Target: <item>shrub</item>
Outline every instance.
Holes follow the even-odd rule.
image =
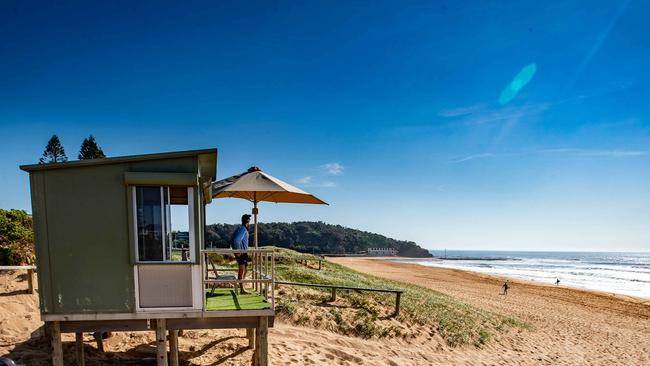
[[[32,223],[32,218],[25,211],[19,210],[6,210],[0,209],[0,265],[10,265],[33,264],[35,263]]]

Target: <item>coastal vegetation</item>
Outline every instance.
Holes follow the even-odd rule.
[[[329,289],[323,289],[281,285],[277,290],[276,309],[279,316],[294,324],[323,328],[339,333],[366,338],[391,338],[400,337],[408,340],[424,336],[428,338],[442,338],[446,344],[453,347],[467,345],[481,346],[494,337],[511,329],[529,328],[527,324],[513,318],[477,308],[442,293],[419,286],[388,280],[357,272],[349,268],[324,260],[319,271],[317,257],[285,249],[275,248],[280,259],[276,263],[276,280],[283,281],[387,289],[403,289],[400,316],[392,317],[396,295],[387,293],[350,291],[338,290],[336,301],[331,302],[331,294]],[[299,265],[306,262],[313,265]]]
[[[378,234],[320,222],[303,221],[291,223],[263,223],[258,225],[259,242],[306,253],[319,254],[354,254],[366,251],[370,248],[395,248],[400,256],[417,257],[432,257],[426,249],[420,247],[414,242],[394,239]],[[230,237],[238,225],[224,224],[206,225],[206,242],[208,246],[223,248],[230,246]]]
[[[0,265],[10,265],[33,264],[35,259],[34,254],[32,222],[32,217],[24,211],[12,209],[8,210],[0,209]]]

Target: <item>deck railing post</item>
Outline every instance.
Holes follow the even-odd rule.
[[[402,292],[396,292],[396,296],[395,309],[394,316],[398,316],[400,312],[401,293]]]
[[[266,282],[264,284],[264,297],[268,300],[268,274],[268,253],[265,253],[264,256],[264,272],[263,276]]]
[[[203,252],[202,251],[200,260],[201,270],[201,274],[202,278],[201,281],[202,303],[201,311],[205,311],[206,307],[206,283],[205,281],[209,278],[208,275],[206,268],[206,258],[208,254],[207,252]]]
[[[274,311],[275,307],[275,252],[270,253],[272,257],[271,270],[271,281],[272,279],[271,286],[271,294],[272,308]]]
[[[257,257],[259,253],[255,252],[253,252],[253,258],[255,258],[253,261],[253,279],[256,280],[259,273],[256,271],[258,271],[257,267],[258,267],[260,263],[260,259]],[[257,282],[253,282],[253,289],[254,287],[256,292],[257,290]]]
[[[257,261],[258,263],[257,256],[257,252],[253,252],[253,272],[251,278],[255,280],[257,279]],[[257,292],[257,282],[253,282],[253,287]]]

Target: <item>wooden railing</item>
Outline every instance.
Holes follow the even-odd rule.
[[[274,278],[275,268],[275,254],[273,249],[258,249],[250,248],[246,250],[222,249],[205,249],[201,251],[201,261],[203,292],[203,302],[204,308],[206,303],[205,295],[206,291],[206,285],[213,284],[231,284],[235,287],[237,284],[252,283],[255,290],[271,303],[271,308],[275,309],[275,296],[274,292],[275,286]],[[230,255],[237,254],[247,253],[250,259],[250,278],[243,279],[231,278],[219,278],[211,279],[209,275],[211,268],[211,264],[209,258],[209,254]],[[227,272],[238,272],[238,267],[232,268],[217,268],[218,271]]]
[[[28,273],[28,292],[31,294],[35,293],[34,292],[34,275],[36,268],[37,267],[32,265],[29,265],[25,266],[0,266],[0,271],[5,271],[26,270]]]
[[[305,283],[291,282],[281,281],[275,281],[275,285],[280,285],[301,286],[310,287],[327,288],[331,289],[331,302],[336,300],[336,289],[350,290],[363,291],[376,292],[393,293],[396,295],[395,302],[395,308],[393,316],[399,316],[400,308],[401,296],[404,290],[388,289],[366,288],[346,286],[334,285],[319,284]]]

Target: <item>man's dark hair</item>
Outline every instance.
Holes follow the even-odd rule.
[[[245,215],[242,215],[241,220],[242,225],[245,225],[250,222],[251,215],[247,214],[243,214]]]

